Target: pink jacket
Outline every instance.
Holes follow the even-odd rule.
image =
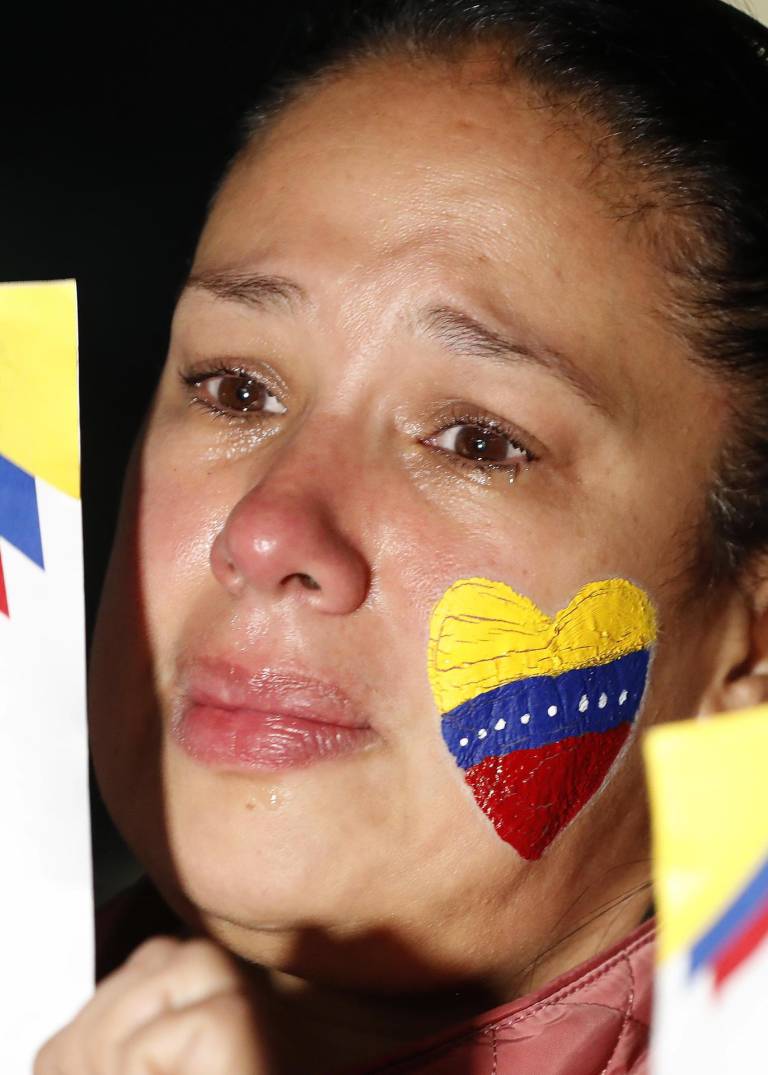
[[[489,1012],[426,1043],[358,1075],[421,1073],[425,1075],[647,1075],[647,1052],[651,1010],[654,928],[653,922],[646,922],[613,949],[565,974],[537,992]]]

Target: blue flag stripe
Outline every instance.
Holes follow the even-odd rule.
[[[35,478],[0,454],[0,535],[42,569],[44,565]]]
[[[553,676],[536,676],[516,681],[483,693],[457,707],[445,715],[442,721],[442,734],[447,745],[460,766],[467,769],[488,757],[502,755],[515,750],[537,748],[568,738],[591,732],[603,732],[633,720],[643,697],[649,662],[649,650],[639,650],[602,665],[580,668]]]
[[[709,963],[732,938],[733,934],[739,930],[768,900],[768,858],[722,915],[692,948],[690,960],[690,974],[694,973],[703,965]]]

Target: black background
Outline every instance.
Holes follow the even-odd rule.
[[[162,9],[115,5],[88,16],[67,10],[49,16],[42,7],[0,22],[0,92],[2,96],[2,167],[0,171],[0,279],[7,281],[76,278],[79,302],[84,525],[87,617],[90,631],[109,548],[126,458],[164,356],[175,293],[183,280],[212,189],[237,144],[240,119],[273,74],[281,56],[312,16],[311,4],[285,2],[247,8],[207,5],[201,12],[182,7]],[[95,793],[93,819],[97,900],[102,900],[122,881],[130,867]]]

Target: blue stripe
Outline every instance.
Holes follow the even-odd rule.
[[[761,908],[762,904],[768,901],[768,858],[725,912],[691,949],[690,974],[694,973],[702,966],[710,962],[719,952]]]
[[[580,668],[553,676],[536,676],[516,681],[483,693],[457,707],[445,715],[442,721],[443,738],[459,765],[466,770],[490,756],[503,755],[515,750],[538,748],[566,738],[593,732],[604,732],[635,719],[644,692],[649,662],[649,650],[639,650],[603,665]]]
[[[0,535],[40,567],[44,566],[35,482],[35,478],[0,454]]]

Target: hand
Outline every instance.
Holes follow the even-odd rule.
[[[235,1075],[266,1075],[270,1071],[263,1038],[245,982],[234,960],[218,946],[206,940],[180,941],[168,938],[154,938],[137,949],[124,965],[100,984],[93,997],[74,1020],[47,1042],[37,1056],[33,1075]]]

